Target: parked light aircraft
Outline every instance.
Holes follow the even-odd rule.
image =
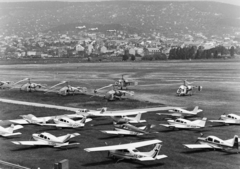
[[[37,117],[31,114],[27,114],[29,115],[21,115],[19,116],[23,118],[22,119],[8,120],[11,122],[19,124],[34,124],[43,123],[53,119],[54,117],[55,116],[41,117]]]
[[[122,123],[142,123],[147,121],[145,120],[141,120],[141,118],[142,112],[138,113],[135,117],[128,117],[126,114],[118,116],[116,114],[112,114],[115,115],[110,117],[113,119],[113,123],[115,124]]]
[[[184,84],[180,86],[177,90],[177,95],[180,96],[191,96],[193,93],[193,89],[196,88],[197,88],[198,91],[201,91],[202,90],[202,86],[197,86],[189,85],[193,83],[191,83],[186,80],[184,80],[183,83]]]
[[[189,117],[199,115],[197,114],[201,112],[204,110],[198,109],[198,106],[197,106],[192,110],[194,111],[190,111],[180,108],[176,108],[168,110],[170,113],[157,113],[158,115],[162,115],[176,117]]]
[[[229,114],[227,115],[223,114],[223,116],[222,114],[218,120],[208,120],[211,122],[218,123],[222,123],[227,125],[232,124],[240,124],[240,116],[235,114]]]
[[[12,141],[12,143],[19,145],[24,145],[39,146],[37,145],[44,146],[62,147],[69,146],[78,144],[80,143],[70,143],[68,142],[70,139],[80,135],[79,133],[68,134],[63,136],[57,137],[49,133],[45,132],[38,134],[32,134],[32,136],[35,141]]]
[[[14,133],[13,134],[14,130],[17,130],[23,128],[23,126],[19,125],[13,125],[13,124],[9,127],[5,128],[1,126],[0,127],[0,135],[4,137],[7,137],[16,135],[20,135],[21,133],[20,132]]]
[[[87,88],[86,87],[82,87],[76,86],[78,87],[74,87],[70,85],[69,85],[67,81],[63,81],[49,88],[45,93],[45,94],[50,92],[54,92],[56,89],[54,88],[60,85],[65,84],[67,85],[59,89],[58,94],[65,96],[68,95],[73,94],[71,95],[78,94],[82,94],[87,92]]]
[[[113,111],[115,112],[111,111],[107,111],[107,109],[108,108],[104,107],[102,108],[98,111],[85,109],[78,109],[75,114],[67,114],[65,115],[69,117],[70,118],[76,118],[85,116],[86,117],[92,117],[103,116],[108,117],[119,116],[123,117],[121,116],[135,115],[139,113],[146,113],[146,111],[140,110],[127,110]]]
[[[109,151],[108,155],[115,158],[115,157],[120,159],[118,160],[129,159],[143,161],[148,161],[162,159],[168,157],[165,155],[158,155],[158,154],[160,151],[162,145],[158,143],[161,143],[161,141],[156,139],[157,140],[153,140],[138,142],[134,143],[124,144],[109,146],[100,147],[88,148],[83,149],[88,152],[97,151]],[[153,150],[152,150],[148,152],[141,152],[136,149],[137,148],[146,146],[156,144]]]
[[[233,149],[238,150],[239,148],[239,139],[237,135],[235,135],[234,138],[226,140],[223,140],[215,136],[209,136],[205,138],[203,137],[198,137],[197,142],[201,143],[199,144],[183,144],[185,148],[186,147],[192,149],[218,149],[226,151],[235,150]]]
[[[115,81],[114,85],[116,86],[122,90],[123,88],[127,89],[127,86],[134,85],[138,85],[138,82],[129,80],[130,79],[126,79],[125,80],[124,75],[122,75],[122,78],[116,81]]]
[[[14,88],[18,88],[14,86],[22,82],[27,81],[28,81],[27,83],[23,84],[20,88],[21,91],[25,91],[29,92],[36,91],[40,90],[42,88],[46,88],[47,85],[46,84],[42,84],[36,83],[31,82],[31,79],[29,78],[25,78],[17,82],[12,85],[12,89]]]
[[[81,120],[75,121],[67,117],[61,116],[60,117],[56,116],[57,117],[52,120],[56,123],[54,124],[49,124],[43,123],[39,123],[39,125],[44,126],[53,126],[61,128],[77,128],[84,127],[85,125],[85,123],[92,121],[92,119],[84,117]]]
[[[159,124],[165,127],[171,128],[175,129],[173,128],[182,129],[191,129],[204,128],[206,123],[207,118],[205,117],[200,120],[196,120],[192,121],[180,118],[179,118],[175,120],[168,120],[168,123],[170,124]]]
[[[158,133],[156,132],[150,132],[149,129],[153,127],[154,127],[154,125],[148,124],[147,126],[137,127],[127,123],[120,125],[115,125],[115,129],[114,131],[106,130],[104,130],[100,131],[107,134],[124,135],[142,135],[154,133]]]
[[[110,101],[117,100],[121,100],[123,96],[129,95],[132,96],[134,95],[134,92],[133,91],[129,91],[123,90],[114,89],[114,85],[112,84],[110,84],[110,85],[102,87],[98,89],[95,89],[94,92],[95,94],[99,92],[101,90],[107,88],[112,87],[113,89],[107,92],[103,97],[108,100]]]

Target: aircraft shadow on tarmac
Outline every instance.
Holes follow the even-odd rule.
[[[140,140],[149,139],[155,139],[156,137],[152,135],[144,135],[140,136],[130,135],[123,135],[125,136],[121,135],[112,135],[114,136],[109,136],[98,138],[98,139],[102,140],[106,140],[111,139],[124,137],[125,138],[135,138]]]
[[[139,161],[129,160],[125,159],[118,162],[118,161],[113,159],[109,157],[110,160],[100,161],[102,162],[88,163],[81,166],[87,167],[94,166],[106,165],[116,163],[116,165],[119,163],[123,163],[134,164],[139,165],[135,168],[145,168],[158,167],[164,165],[162,162],[158,163],[150,164],[149,165],[145,163],[143,163]]]

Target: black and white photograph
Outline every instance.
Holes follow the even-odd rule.
[[[114,169],[229,169],[240,169],[240,26],[240,0],[234,0],[0,0],[0,161],[0,169]]]

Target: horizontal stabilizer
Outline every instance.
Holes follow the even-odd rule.
[[[186,147],[190,149],[197,149],[210,148],[214,148],[207,144],[183,144],[185,148]]]
[[[155,158],[149,157],[145,157],[137,159],[137,160],[144,161],[150,161],[158,159],[162,159],[168,157],[165,155],[159,155]]]
[[[7,137],[23,134],[19,132],[16,133],[6,134],[1,135],[4,137]]]
[[[137,121],[133,120],[134,121],[129,121],[129,123],[143,123],[147,121],[145,120],[141,120]]]

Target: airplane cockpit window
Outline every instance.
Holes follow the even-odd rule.
[[[136,149],[134,149],[133,152],[140,152]]]
[[[214,143],[220,143],[220,141],[218,140],[214,140]]]
[[[176,120],[176,122],[180,122],[180,120]]]
[[[38,136],[41,138],[45,137],[41,134]]]
[[[229,115],[226,117],[231,118],[233,118]]]
[[[210,137],[208,137],[207,140],[211,142],[214,140]]]
[[[126,150],[123,150],[123,152],[128,153],[130,151]]]

